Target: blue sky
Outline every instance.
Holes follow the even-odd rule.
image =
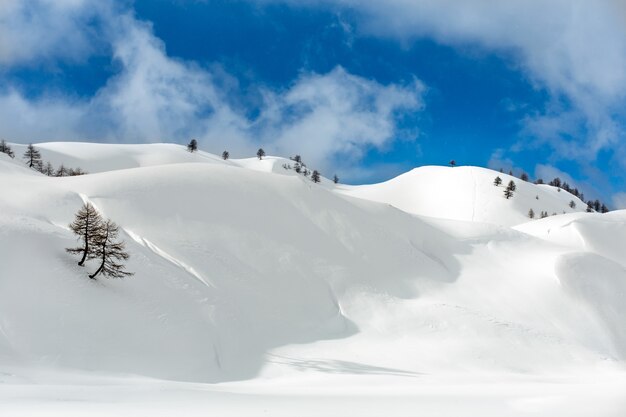
[[[218,153],[227,148],[233,157],[250,156],[261,145],[270,153],[285,155],[298,153],[328,176],[336,173],[347,182],[358,183],[384,180],[416,166],[449,162],[509,169],[545,179],[558,175],[613,207],[626,207],[624,126],[626,87],[626,11],[616,2],[542,1],[513,1],[500,4],[479,0],[458,3],[451,0],[431,1],[315,0],[206,1],[176,0],[97,1],[93,0],[9,0],[0,11],[0,136],[11,141],[83,140],[130,143],[163,141],[184,143],[195,136],[205,150]]]

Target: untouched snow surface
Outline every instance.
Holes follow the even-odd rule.
[[[492,183],[497,174],[507,183],[508,176],[478,167],[422,167],[382,184],[352,187],[323,180],[320,185],[281,167],[287,160],[273,157],[223,161],[210,153],[190,153],[178,145],[112,145],[49,143],[40,145],[44,159],[93,172],[81,177],[48,178],[25,168],[19,160],[0,155],[0,414],[15,415],[183,415],[376,415],[485,415],[573,415],[622,416],[626,411],[626,250],[626,211],[590,215],[569,209],[570,193],[519,181],[517,194],[508,201]],[[119,224],[131,258],[127,268],[136,274],[124,280],[87,279],[95,264],[82,268],[63,249],[77,243],[67,226],[84,200]],[[525,214],[529,210],[568,213],[530,222]]]

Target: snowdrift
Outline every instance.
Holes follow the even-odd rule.
[[[626,313],[623,302],[626,280],[626,260],[621,244],[626,238],[626,213],[593,214],[575,213],[528,221],[527,210],[563,213],[574,196],[549,187],[516,181],[519,190],[511,201],[502,198],[502,189],[491,184],[497,174],[507,183],[509,176],[479,168],[422,167],[382,184],[355,187],[318,184],[281,167],[285,159],[273,158],[223,161],[212,154],[191,154],[178,145],[106,145],[55,143],[39,145],[46,160],[86,169],[93,174],[78,177],[48,178],[25,168],[16,160],[0,156],[3,190],[0,201],[0,367],[18,376],[28,370],[80,370],[106,375],[137,375],[181,381],[220,382],[320,374],[323,381],[337,374],[414,377],[422,375],[581,373],[593,369],[622,370],[626,353]],[[76,243],[67,226],[83,201],[90,201],[101,213],[119,223],[131,257],[127,268],[136,274],[124,280],[87,279],[95,264],[82,268],[63,249]]]

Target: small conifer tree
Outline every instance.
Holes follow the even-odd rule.
[[[41,155],[39,151],[31,144],[29,144],[25,153],[23,157],[25,160],[27,165],[31,168],[36,170],[41,171],[43,165]]]
[[[51,163],[48,161],[44,167],[43,169],[43,173],[48,176],[54,176],[55,172],[55,171]]]
[[[509,198],[513,197],[513,194],[516,189],[516,185],[515,185],[514,181],[511,180],[508,185],[504,191],[504,195],[506,199],[511,199]]]
[[[502,180],[498,175],[494,180],[493,184],[497,187],[498,186],[502,184]]]
[[[593,204],[594,205],[594,209],[596,212],[600,212],[601,208],[601,203],[600,201],[596,199]]]
[[[125,243],[117,240],[119,232],[119,228],[112,220],[107,220],[102,226],[98,234],[95,236],[94,243],[93,257],[100,260],[100,267],[92,274],[88,276],[94,280],[97,275],[101,274],[107,277],[116,278],[121,278],[127,276],[133,275],[133,273],[125,271],[125,267],[122,262],[129,259],[129,255],[125,250]]]
[[[333,176],[333,180],[334,184],[337,184],[339,181],[339,179],[337,175],[336,174]]]
[[[94,244],[96,236],[101,233],[103,225],[103,221],[100,215],[96,210],[91,203],[84,203],[80,210],[76,213],[74,222],[70,223],[69,227],[82,241],[81,247],[75,248],[67,248],[66,251],[70,253],[78,254],[82,254],[81,260],[78,263],[79,266],[83,266],[86,259],[90,259],[94,254]]]
[[[193,138],[187,146],[188,151],[192,153],[196,151],[197,151],[198,147],[197,140]]]
[[[528,217],[531,219],[534,219],[535,215],[535,214],[532,208],[531,208],[528,213]]]
[[[68,176],[68,171],[62,163],[57,170],[55,174],[55,176],[60,177]]]
[[[0,152],[6,154],[12,158],[16,157],[15,156],[14,153],[11,148],[9,144],[4,140],[0,140]]]
[[[256,154],[259,160],[260,160],[266,155],[265,151],[261,148],[259,148]]]
[[[230,155],[229,156],[229,152],[225,150],[225,151],[222,152],[222,159],[224,160],[228,160]]]
[[[318,183],[321,181],[321,177],[319,172],[316,170],[314,170],[311,175],[311,179],[313,182]]]

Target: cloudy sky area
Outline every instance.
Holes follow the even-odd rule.
[[[453,158],[460,164],[510,169],[546,179],[558,175],[617,209],[626,205],[626,8],[621,0],[512,0],[504,2],[489,0],[251,0],[247,1],[139,0],[1,0],[0,5],[0,137],[17,143],[68,140],[137,143],[162,141],[184,143],[195,136],[203,149],[217,153],[227,148],[233,157],[251,156],[260,145],[270,153],[287,156],[298,153],[329,177],[336,172],[344,181],[356,183],[383,180],[418,165],[445,164]]]

